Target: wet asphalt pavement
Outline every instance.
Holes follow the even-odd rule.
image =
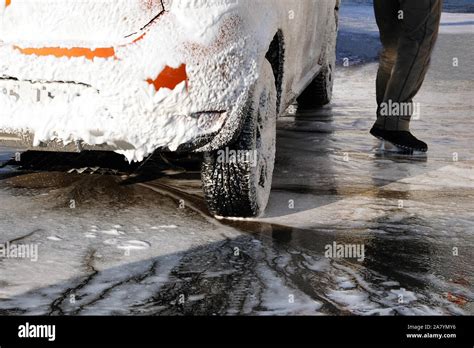
[[[0,314],[72,314],[217,315],[234,314],[271,315],[359,314],[363,315],[474,314],[473,298],[474,218],[473,71],[463,64],[454,71],[450,63],[453,56],[472,61],[472,46],[459,43],[473,40],[474,34],[442,34],[433,62],[432,71],[418,100],[422,106],[421,118],[413,123],[414,132],[430,144],[430,153],[424,157],[410,157],[380,152],[380,143],[368,135],[375,111],[374,90],[376,44],[373,31],[342,26],[339,60],[349,57],[356,65],[338,68],[333,104],[320,110],[287,115],[279,121],[277,161],[272,195],[266,216],[258,220],[236,221],[216,220],[208,216],[201,193],[197,159],[155,157],[141,167],[128,166],[114,155],[102,154],[51,157],[44,154],[22,155],[22,162],[0,168],[0,242],[5,244],[37,246],[37,258],[0,257]],[[364,246],[364,257],[327,257],[325,251],[335,244]],[[16,150],[2,148],[0,152],[0,162],[9,160]],[[98,169],[96,162],[107,163],[108,170]]]

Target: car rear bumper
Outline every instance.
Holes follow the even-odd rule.
[[[21,151],[35,150],[36,151],[67,152],[96,151],[102,151],[125,152],[135,150],[134,145],[128,143],[124,141],[117,141],[114,145],[103,143],[105,144],[90,145],[81,140],[77,141],[65,142],[58,139],[41,142],[35,146],[35,137],[33,133],[29,132],[6,132],[4,131],[0,133],[0,146],[11,148]],[[200,136],[192,141],[179,145],[175,152],[197,152],[212,143],[218,133],[211,133],[211,134]],[[169,152],[170,148],[165,147],[155,149],[158,151]]]
[[[160,97],[160,92],[153,91],[148,95],[144,93],[140,96],[110,95],[101,92],[91,86],[72,82],[34,82],[10,78],[0,80],[0,143],[18,148],[60,151],[77,151],[94,149],[115,151],[126,155],[129,160],[139,160],[156,150],[171,151],[193,151],[205,146],[223,129],[229,114],[226,110],[204,110],[194,111],[193,105],[187,109],[180,106],[181,99],[189,98],[185,83],[180,84],[174,90],[166,89],[164,95],[173,101],[171,106],[171,102],[155,100],[156,96]]]

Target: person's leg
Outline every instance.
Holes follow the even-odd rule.
[[[380,57],[380,61],[377,76],[376,88],[377,100],[377,104],[379,108],[384,100],[387,87],[392,75],[392,71],[396,61],[398,44],[401,28],[400,22],[398,19],[398,14],[400,10],[400,5],[398,0],[374,0],[374,7],[377,24],[379,29],[381,42],[383,47]],[[380,125],[383,126],[384,119],[380,119]]]
[[[428,150],[427,144],[415,138],[409,131],[410,120],[413,113],[412,100],[421,87],[428,70],[431,56],[438,34],[442,8],[442,0],[398,0],[401,12],[396,14],[400,25],[395,64],[393,66],[387,83],[384,82],[388,75],[388,70],[379,74],[381,76],[378,94],[378,104],[377,121],[370,133],[383,140],[388,141],[397,146],[409,151],[419,150],[424,152]],[[390,12],[391,4],[382,0],[376,0],[376,14],[378,7],[388,6]],[[398,106],[398,109],[393,109],[392,106]]]
[[[421,87],[429,67],[431,56],[438,34],[442,8],[442,0],[399,0],[403,16],[401,22],[401,31],[398,45],[396,62],[390,79],[387,85],[383,102],[401,105],[406,105],[411,104],[413,99]],[[404,114],[385,116],[384,129],[388,130],[405,131],[409,131],[410,120],[413,112],[409,112]],[[400,110],[405,109],[400,106]]]

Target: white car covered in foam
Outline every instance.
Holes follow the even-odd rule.
[[[202,169],[203,185],[209,208],[213,214],[223,216],[255,216],[263,212],[268,200],[275,157],[276,119],[296,98],[303,107],[327,104],[331,97],[339,0],[0,0],[0,142],[20,148],[63,151],[110,150],[123,154],[131,161],[139,161],[156,151],[192,151],[205,153]]]

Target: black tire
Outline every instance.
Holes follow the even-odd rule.
[[[247,116],[241,133],[235,142],[226,148],[217,151],[205,153],[202,168],[202,176],[203,188],[208,208],[213,215],[223,217],[255,217],[261,215],[264,211],[268,202],[272,180],[275,157],[276,141],[277,92],[271,64],[265,60],[260,76],[249,99]],[[232,157],[233,154],[239,154],[243,157],[236,156]]]
[[[336,46],[339,10],[339,1],[334,11],[334,16],[328,24],[328,33],[325,46],[323,50],[323,54],[321,59],[322,63],[322,67],[319,73],[298,98],[297,100],[299,109],[301,110],[312,109],[324,106],[330,103],[332,98],[334,80],[333,76],[336,63]]]
[[[333,75],[332,77],[333,65],[329,65],[324,67],[323,67],[318,75],[298,98],[297,100],[299,109],[312,109],[324,106],[330,103],[332,98],[333,86]]]

